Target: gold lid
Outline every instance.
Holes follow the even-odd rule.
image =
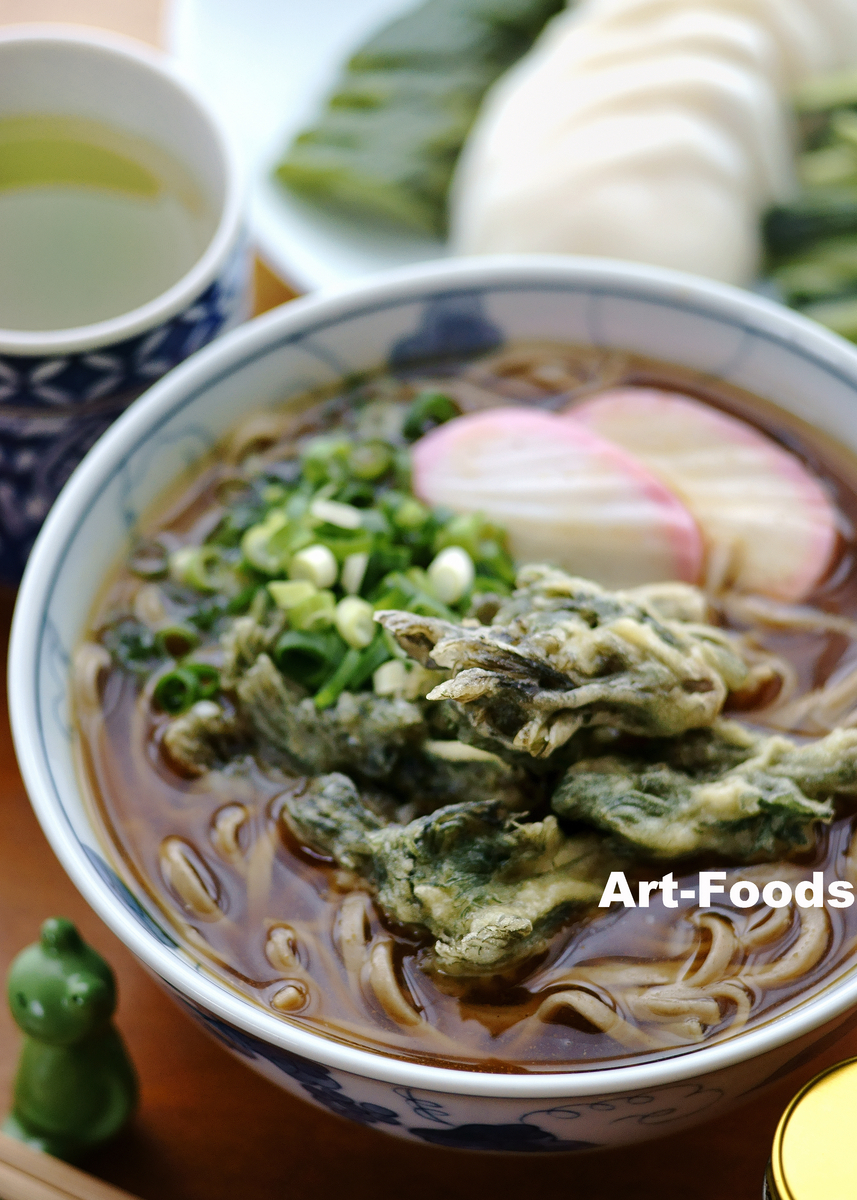
[[[775,1134],[769,1176],[774,1186],[773,1200],[853,1200],[857,1193],[854,1146],[857,1123],[857,1058],[835,1065],[812,1080],[797,1094],[783,1114]]]

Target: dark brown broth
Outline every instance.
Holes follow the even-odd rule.
[[[276,797],[288,783],[254,767],[192,782],[178,777],[159,756],[158,733],[165,720],[138,702],[138,687],[131,678],[114,669],[105,683],[103,714],[81,714],[83,765],[114,862],[132,889],[153,901],[169,920],[182,943],[219,979],[266,1007],[284,981],[264,955],[269,927],[288,922],[299,932],[302,965],[307,967],[321,994],[300,1015],[287,1017],[339,1039],[409,1058],[489,1071],[554,1070],[635,1058],[580,1018],[550,1024],[521,1021],[537,1010],[548,974],[583,963],[685,959],[700,936],[688,919],[695,902],[681,899],[679,909],[667,910],[656,892],[649,909],[616,909],[575,921],[554,938],[546,955],[513,980],[462,981],[429,974],[419,967],[425,949],[404,931],[396,930],[399,977],[443,1041],[426,1045],[425,1036],[393,1024],[370,995],[353,994],[335,944],[335,917],[346,881],[336,868],[283,841],[278,832]],[[526,402],[560,410],[606,385],[635,384],[678,390],[746,419],[795,453],[824,481],[845,519],[837,560],[809,604],[857,618],[854,527],[857,523],[857,463],[821,434],[761,400],[710,377],[637,357],[587,350],[539,348],[533,361],[560,356],[570,368],[558,392],[540,383],[527,368],[494,373],[491,362],[421,374],[419,382],[456,390],[467,407]],[[194,845],[220,890],[224,918],[204,923],[185,913],[161,876],[158,853],[163,838],[178,835]],[[211,527],[218,487],[228,470],[214,461],[149,525],[149,532],[163,531],[178,544],[200,541]],[[857,935],[857,908],[830,911],[832,935],[826,956],[807,976],[761,995],[752,1020],[771,1018],[792,999],[848,963]],[[849,644],[840,634],[768,633],[765,643],[798,667],[803,688],[817,686],[834,672]],[[252,814],[242,833],[257,854],[255,877],[264,878],[266,853],[270,861],[270,887],[253,889],[235,867],[219,858],[211,842],[212,820],[219,808],[238,801]],[[800,861],[806,875],[823,868],[827,880],[845,878],[843,859],[851,839],[852,817],[844,815],[820,836],[816,852]],[[93,626],[98,629],[127,599],[139,582],[122,568],[111,583]],[[338,404],[309,402],[292,435],[336,419]],[[788,943],[755,952],[759,963],[784,953]],[[730,910],[729,902],[713,909],[743,922],[748,913]],[[640,871],[641,878],[660,878],[665,866]],[[385,930],[376,912],[371,919],[373,936]],[[693,885],[695,869],[677,877]],[[685,1053],[690,1047],[683,1045],[662,1053]]]

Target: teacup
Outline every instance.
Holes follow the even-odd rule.
[[[81,458],[117,415],[154,380],[248,314],[250,256],[242,236],[239,177],[231,152],[213,117],[164,56],[130,39],[64,26],[17,26],[0,33],[0,202],[7,201],[6,258],[0,257],[0,579],[18,579],[33,540],[53,500]],[[105,162],[119,165],[117,178],[92,176],[106,210],[88,213],[90,243],[73,224],[68,242],[55,243],[81,263],[80,294],[68,286],[72,265],[59,275],[68,294],[65,310],[49,280],[18,290],[11,284],[13,263],[28,265],[27,250],[18,244],[18,226],[39,259],[40,211],[61,185],[75,189],[77,165],[61,167],[69,131]],[[137,253],[140,280],[114,249],[122,246],[122,227],[111,228],[110,196],[160,188],[160,163],[175,173],[182,200],[199,216],[192,233],[163,226],[145,196],[133,213],[149,224],[126,234],[130,261]],[[152,269],[153,249],[162,251],[159,272]],[[44,235],[57,237],[57,217]],[[173,235],[169,250],[158,241]],[[100,248],[101,220],[106,250]],[[154,240],[145,249],[142,234]]]

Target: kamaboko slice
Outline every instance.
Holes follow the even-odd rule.
[[[612,588],[665,580],[698,581],[704,553],[699,529],[685,506],[637,460],[574,420],[530,408],[505,407],[457,417],[423,437],[413,448],[414,489],[419,497],[429,504],[446,506],[458,513],[480,513],[508,530],[510,551],[519,562],[549,562]]]
[[[650,389],[627,388],[608,391],[576,407],[567,418],[575,427],[580,423],[637,457],[682,500],[698,522],[706,543],[709,575],[714,582],[788,601],[798,601],[812,591],[830,563],[837,536],[837,514],[820,483],[796,457],[745,422],[680,394]]]

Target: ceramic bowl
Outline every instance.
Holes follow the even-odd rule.
[[[235,331],[172,372],[116,423],[90,453],[60,496],[34,549],[23,583],[13,627],[10,664],[11,712],[18,756],[38,817],[64,866],[93,908],[196,1020],[244,1061],[278,1085],[332,1111],[399,1136],[443,1146],[525,1152],[577,1151],[652,1138],[713,1116],[816,1053],[857,1004],[857,975],[848,969],[805,1002],[734,1037],[646,1063],[552,1074],[492,1074],[417,1064],[340,1044],[254,1005],[210,977],[175,941],[155,910],[127,890],[110,865],[90,817],[75,767],[74,732],[69,709],[69,663],[107,572],[126,550],[138,518],[186,466],[206,453],[241,415],[359,370],[447,353],[468,355],[510,340],[533,337],[619,348],[695,368],[757,393],[857,450],[857,351],[819,326],[751,294],[665,270],[599,260],[522,257],[457,261],[407,268],[340,291],[298,300]]]
[[[72,117],[103,122],[132,136],[147,139],[186,167],[214,214],[215,229],[200,258],[162,294],[135,309],[77,328],[32,331],[0,328],[0,579],[16,581],[49,505],[83,455],[119,413],[152,382],[207,342],[248,315],[250,260],[242,232],[240,174],[216,121],[164,56],[132,40],[88,30],[48,26],[16,26],[0,32],[0,117],[27,115]]]

